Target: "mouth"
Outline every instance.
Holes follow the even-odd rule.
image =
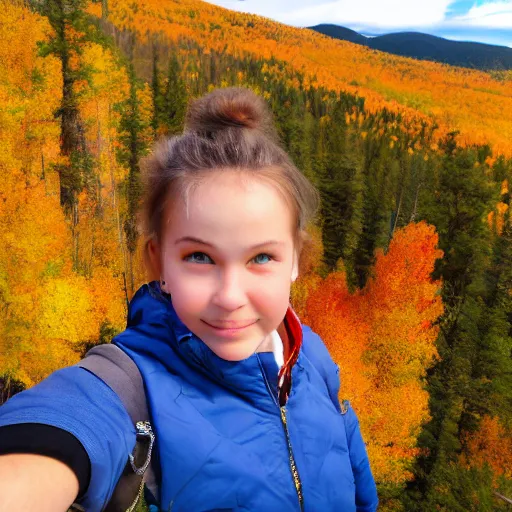
[[[230,323],[218,325],[214,325],[207,322],[203,320],[204,323],[213,329],[219,334],[230,334],[230,335],[238,333],[249,327],[257,322],[257,320],[243,323]]]

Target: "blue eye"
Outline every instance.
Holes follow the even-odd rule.
[[[274,259],[269,254],[263,253],[261,253],[254,258],[255,260],[260,256],[264,256],[269,258],[269,260],[270,260]]]
[[[208,258],[209,258],[205,253],[201,252],[195,252],[187,256],[185,256],[184,260],[186,261],[190,261],[195,262],[204,263],[204,261],[195,261],[188,259],[196,255],[202,255],[207,257]]]
[[[194,263],[208,263],[208,262],[201,258],[197,259],[193,256],[200,255],[201,255],[207,258],[211,261],[212,261],[210,257],[204,253],[202,252],[197,251],[195,252],[190,254],[184,257],[184,260],[187,261]],[[272,256],[266,253],[260,253],[253,259],[256,260],[261,256],[267,257],[270,261],[274,259]]]

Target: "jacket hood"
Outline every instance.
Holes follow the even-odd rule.
[[[257,373],[259,378],[261,367],[256,353],[242,361],[227,361],[218,356],[180,320],[173,307],[171,295],[161,290],[159,281],[152,281],[140,287],[130,301],[128,311],[127,330],[117,337],[115,342],[125,345],[129,349],[150,352],[158,359],[164,354],[158,347],[164,344],[171,347],[176,354],[195,369],[225,383],[231,382],[237,388],[250,386],[249,375]],[[283,342],[284,354],[284,363],[279,374],[280,387],[282,391],[281,402],[285,402],[291,389],[291,371],[298,359],[302,342],[302,325],[290,303],[284,318],[277,330]]]

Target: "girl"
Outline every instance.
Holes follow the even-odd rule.
[[[315,216],[319,202],[318,192],[295,166],[278,142],[272,116],[264,100],[246,88],[217,89],[189,105],[183,135],[161,141],[146,163],[143,217],[146,237],[146,261],[155,280],[141,287],[130,302],[127,328],[112,341],[134,360],[142,376],[156,441],[153,459],[158,486],[148,496],[158,510],[178,512],[235,511],[374,512],[377,508],[377,492],[354,410],[339,406],[339,372],[321,339],[297,318],[289,302],[291,284],[298,276],[302,251],[307,239],[305,227]],[[0,511],[65,511],[74,501],[90,512],[103,511],[135,445],[135,428],[119,397],[106,383],[85,369],[75,366],[59,370],[36,386],[11,398],[0,411]]]

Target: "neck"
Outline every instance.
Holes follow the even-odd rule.
[[[261,352],[273,352],[273,343],[272,339],[271,334],[270,334],[265,337],[265,338],[255,351],[256,353]]]

